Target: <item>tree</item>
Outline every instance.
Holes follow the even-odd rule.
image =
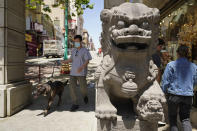
[[[93,9],[94,5],[95,4],[90,4],[90,0],[75,0],[75,5],[78,16],[79,15],[83,14],[83,11],[88,8],[91,9]],[[29,1],[26,5],[27,8],[31,8],[34,9],[38,6],[36,5],[41,5],[45,6],[44,0],[29,0]],[[70,2],[68,1],[70,0],[56,0],[55,4],[51,5],[54,7],[59,7],[60,5],[62,9],[65,9],[66,8],[65,4]],[[42,9],[46,12],[51,12],[51,11],[50,7],[47,6]]]

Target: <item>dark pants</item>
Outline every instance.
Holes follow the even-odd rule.
[[[87,83],[86,76],[70,76],[70,93],[72,100],[73,104],[77,105],[78,104],[77,101],[76,90],[77,84],[77,80],[79,83],[81,92],[82,92],[83,97],[87,96]]]
[[[190,121],[190,112],[192,105],[192,96],[181,96],[173,95],[169,95],[168,100],[168,111],[170,126],[170,131],[178,131],[177,124],[177,115],[179,112],[179,116],[182,124],[183,131],[192,131],[192,127]]]

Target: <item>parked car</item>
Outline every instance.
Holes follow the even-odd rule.
[[[64,55],[64,49],[62,45],[61,41],[57,40],[44,40],[43,43],[43,56],[46,56],[44,57],[49,58],[51,55],[54,59],[56,57],[60,58],[58,57],[63,57]]]

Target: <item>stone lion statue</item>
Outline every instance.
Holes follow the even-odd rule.
[[[158,42],[159,28],[159,23],[160,17],[159,10],[155,8],[150,8],[140,3],[125,3],[119,6],[115,7],[111,9],[104,9],[101,13],[101,19],[102,23],[103,31],[101,35],[101,39],[102,49],[104,54],[102,63],[98,68],[95,74],[95,77],[97,81],[97,89],[96,112],[96,117],[99,119],[116,119],[119,111],[119,104],[123,107],[127,108],[127,104],[126,101],[131,101],[133,106],[132,110],[138,117],[138,119],[152,122],[156,122],[162,120],[164,116],[164,106],[166,102],[165,96],[162,91],[159,84],[155,79],[159,70],[152,60],[152,55],[156,50],[156,46]]]

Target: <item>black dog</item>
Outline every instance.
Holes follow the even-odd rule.
[[[68,81],[68,80],[64,83],[60,81],[56,81],[52,82],[53,81],[48,81],[47,83],[40,85],[37,86],[35,91],[32,93],[34,97],[35,98],[36,98],[40,95],[48,96],[48,104],[46,110],[44,111],[44,115],[45,117],[48,113],[48,111],[49,111],[55,97],[57,95],[59,96],[58,105],[59,106],[61,104],[63,91],[64,91],[64,87],[67,85]]]

